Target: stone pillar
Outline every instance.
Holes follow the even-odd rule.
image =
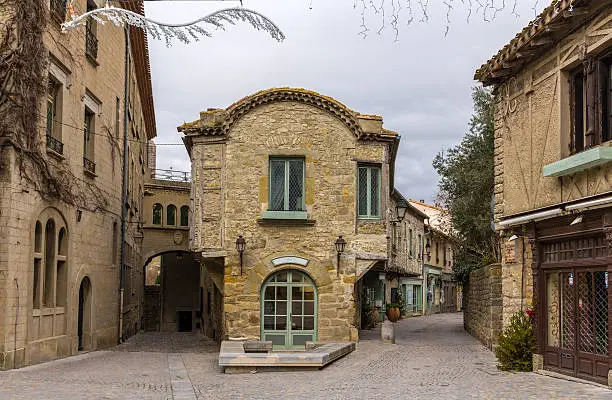
[[[386,320],[382,323],[381,328],[381,340],[383,343],[390,344],[394,344],[395,342],[395,323],[393,323],[387,320]]]
[[[532,268],[533,290],[533,305],[535,313],[534,325],[534,329],[536,336],[536,355],[543,356],[544,346],[544,335],[542,331],[543,322],[543,318],[545,318],[545,310],[544,306],[545,300],[541,297],[545,295],[545,290],[542,290],[543,280],[543,275],[539,264],[540,262],[537,242],[534,235],[529,237],[529,244],[532,255]]]

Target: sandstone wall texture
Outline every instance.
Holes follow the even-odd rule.
[[[490,349],[497,343],[498,337],[502,330],[502,317],[503,303],[501,294],[502,290],[502,266],[498,264],[493,264],[474,271],[470,273],[469,284],[463,288],[465,293],[463,301],[464,309],[464,327],[466,331],[478,339],[486,346]]]
[[[25,179],[19,168],[19,156],[10,145],[0,148],[0,310],[0,369],[18,367],[75,354],[78,350],[78,324],[79,290],[84,278],[88,280],[83,345],[87,351],[116,345],[120,336],[128,336],[140,329],[143,273],[140,245],[134,240],[142,210],[141,202],[145,172],[146,137],[155,133],[146,132],[139,90],[134,90],[129,100],[129,148],[128,152],[129,184],[126,248],[126,283],[123,332],[119,333],[120,250],[122,155],[123,150],[125,31],[108,24],[97,26],[98,56],[95,62],[85,57],[85,30],[81,29],[62,35],[58,22],[50,19],[44,42],[49,52],[49,77],[60,83],[57,122],[54,126],[56,138],[63,143],[63,154],[48,149],[43,155],[50,165],[66,168],[74,175],[74,179],[67,179],[78,196],[67,203],[42,195]],[[95,175],[84,171],[83,156],[83,124],[86,105],[95,109],[93,132],[89,157],[95,164]],[[36,247],[36,226],[38,221],[44,234],[48,220],[53,220],[56,228],[48,247]],[[46,95],[38,110],[32,110],[32,117],[41,120],[39,136],[41,147],[45,149]],[[75,1],[75,8],[86,10],[86,0]],[[131,74],[134,88],[139,87],[133,67]]]

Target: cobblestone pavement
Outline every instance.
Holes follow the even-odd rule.
[[[0,372],[0,399],[257,399],[407,399],[416,396],[433,399],[612,399],[612,391],[598,387],[529,373],[507,373],[496,370],[494,355],[463,331],[461,314],[443,314],[399,321],[397,328],[397,345],[386,345],[379,342],[377,330],[366,332],[356,351],[320,371],[280,372],[234,375],[223,375],[217,365],[217,347],[209,341],[200,341],[194,334],[140,334],[110,351],[100,351],[13,371]]]

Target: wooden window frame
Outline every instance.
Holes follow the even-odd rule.
[[[570,117],[571,121],[570,154],[575,154],[600,145],[612,139],[612,53],[608,53],[600,57],[586,59],[581,67],[570,73]]]

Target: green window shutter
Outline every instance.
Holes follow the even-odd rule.
[[[304,160],[290,160],[286,162],[289,166],[288,171],[288,186],[289,190],[288,197],[288,206],[286,209],[289,211],[303,211],[304,205]]]
[[[380,196],[380,169],[375,167],[369,168],[370,176],[370,212],[370,216],[375,217],[380,216],[380,202],[379,204]]]
[[[363,166],[358,168],[358,216],[364,218],[376,218],[380,217],[380,168],[372,166]]]
[[[359,216],[367,216],[368,214],[368,168],[364,167],[358,167],[358,212]]]
[[[304,196],[305,189],[304,180],[304,175],[305,167],[303,158],[286,158],[284,159],[276,158],[270,160],[270,176],[269,211],[305,211]]]
[[[278,211],[284,211],[285,177],[285,162],[282,160],[270,160],[270,187],[269,206],[269,210]]]

